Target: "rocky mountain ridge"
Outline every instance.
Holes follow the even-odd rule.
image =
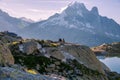
[[[99,45],[103,43],[108,43],[115,42],[120,40],[120,32],[119,34],[120,29],[120,25],[113,20],[106,17],[100,15],[97,7],[94,7],[90,10],[87,9],[83,3],[75,2],[75,3],[68,5],[68,7],[60,13],[57,13],[50,17],[46,20],[31,24],[31,25],[23,29],[23,32],[27,35],[21,34],[21,35],[25,37],[41,39],[52,40],[56,40],[60,38],[64,38],[66,41],[75,43],[82,44],[90,46],[94,46]]]
[[[7,13],[1,10],[0,11],[0,31],[9,31],[16,32],[25,27],[31,24],[31,22],[23,20],[18,18],[12,17]]]
[[[60,13],[57,13],[53,15],[46,20],[41,21],[37,22],[34,22],[28,19],[24,18],[19,19],[11,16],[5,12],[1,10],[0,11],[0,31],[11,31],[16,33],[20,35],[25,38],[31,38],[49,40],[58,40],[59,38],[63,38],[68,42],[69,42],[86,45],[89,46],[95,46],[99,45],[103,43],[109,43],[116,42],[120,41],[120,32],[119,34],[120,29],[120,25],[114,21],[114,20],[104,16],[101,16],[97,7],[94,7],[90,10],[87,9],[83,3],[75,2],[71,4],[67,6],[67,8]],[[70,35],[72,36],[69,36]]]

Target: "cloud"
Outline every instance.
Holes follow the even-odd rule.
[[[57,10],[48,10],[44,9],[46,10],[40,9],[36,9],[30,8],[32,9],[27,9],[28,12],[41,13],[47,13],[45,12],[49,13],[52,12],[57,12]]]
[[[35,12],[42,12],[40,10],[36,9],[28,9],[28,11]]]

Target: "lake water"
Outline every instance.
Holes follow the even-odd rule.
[[[120,58],[116,57],[106,57],[108,58],[102,57],[103,58],[99,57],[99,60],[108,66],[111,70],[112,71],[114,71],[120,73]]]

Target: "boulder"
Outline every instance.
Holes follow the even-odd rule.
[[[96,70],[100,72],[101,73],[105,74],[103,69],[102,68],[100,61],[96,58],[95,54],[93,53],[89,47],[81,45],[67,45],[63,47],[62,48],[61,50],[65,52],[69,53],[69,55],[73,56],[72,59],[74,57],[78,62],[93,70]]]
[[[90,69],[99,71],[101,73],[105,74],[105,73],[102,67],[100,62],[96,57],[94,53],[93,53],[89,47],[81,45],[67,44],[69,45],[63,45],[62,47],[58,47],[54,48],[52,47],[46,48],[47,53],[51,54],[49,55],[53,57],[54,57],[63,61],[66,61],[70,59],[72,60],[76,59],[79,63],[84,65],[88,68]]]
[[[24,43],[19,45],[20,52],[21,51],[25,53],[27,53],[27,55],[32,54],[36,51],[40,49],[41,47],[41,46],[38,42],[34,41],[26,41],[28,42],[24,42]]]
[[[14,63],[14,59],[8,47],[1,41],[0,42],[0,65],[4,66],[9,65],[13,65]]]

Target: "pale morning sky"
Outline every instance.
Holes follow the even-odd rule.
[[[41,19],[45,19],[57,12],[59,12],[70,3],[76,1],[80,2],[85,4],[88,9],[90,9],[94,6],[97,6],[99,10],[99,12],[102,16],[106,16],[110,18],[112,18],[120,24],[120,0],[0,0],[0,9],[2,9],[4,11],[8,12],[11,16],[20,17],[24,17],[32,19],[36,21],[40,20]]]

